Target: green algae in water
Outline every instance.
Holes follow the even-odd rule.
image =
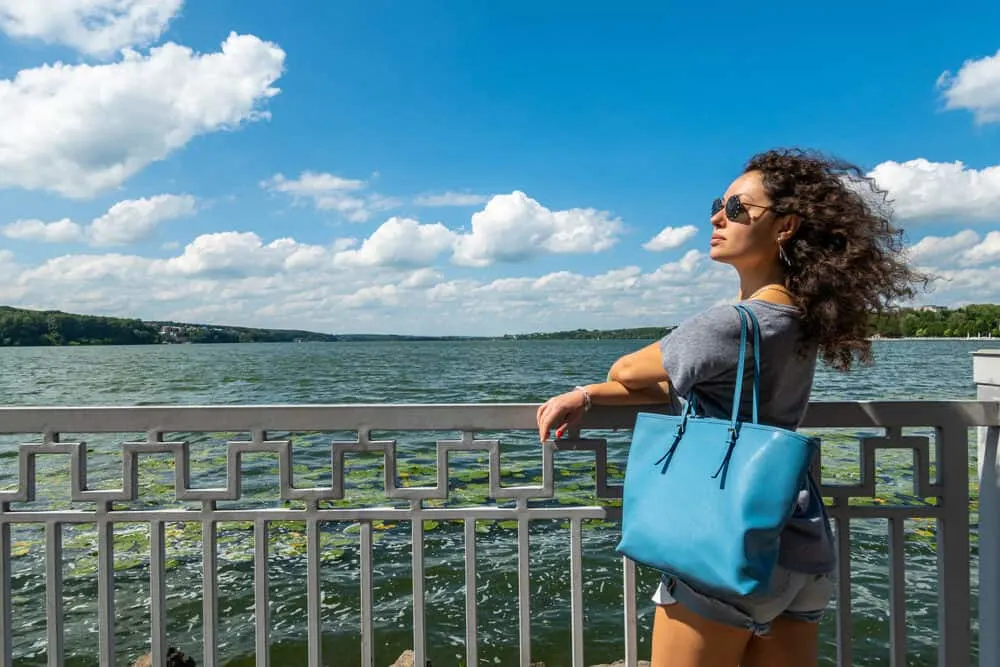
[[[620,499],[594,499],[594,465],[586,459],[561,463],[557,459],[558,478],[555,485],[555,502],[564,507],[600,505],[611,508],[622,506]],[[345,485],[352,497],[330,503],[334,507],[374,506],[392,504],[384,495],[381,456],[376,455],[351,467]],[[488,504],[488,472],[482,469],[459,469],[449,475],[449,499],[425,501],[426,507]],[[851,498],[851,505],[914,505],[928,502],[896,489],[900,485],[913,485],[901,471],[912,466],[912,454],[906,453],[879,463],[880,477],[895,480],[896,484],[878,492],[874,498]],[[116,524],[114,536],[115,570],[123,571],[148,565],[149,536],[146,524]],[[166,525],[170,567],[201,558],[202,526],[193,520],[189,522],[171,522]],[[74,554],[68,576],[87,576],[96,571],[96,530],[67,526],[64,535],[64,548]],[[235,561],[252,561],[252,522],[219,522],[217,538],[221,557]],[[825,480],[847,479],[856,483],[857,457],[857,433],[824,433],[825,444],[845,444],[847,452],[826,457]],[[281,558],[303,557],[307,544],[303,523],[274,521],[270,523],[269,548]],[[141,494],[167,495],[173,492],[173,463],[170,457],[164,457],[154,466],[140,466],[162,472],[162,481],[148,480],[140,486]],[[65,484],[65,471],[56,466],[39,471],[40,496]],[[411,480],[414,473],[436,482],[436,466],[409,462],[400,472],[401,481]],[[936,523],[929,521],[918,527],[907,527],[907,540],[932,543],[936,538]],[[349,540],[334,540],[330,531],[323,529],[321,539],[324,553],[336,558],[343,555],[350,544]],[[531,479],[538,484],[537,466],[530,462],[526,467],[508,465],[509,478],[521,482]],[[192,477],[197,478],[212,469],[224,469],[225,457],[221,455],[198,462],[192,469]],[[375,521],[371,524],[376,534],[395,530],[409,531],[408,523]],[[268,500],[269,489],[246,488],[243,500]],[[20,540],[14,543],[13,557],[22,558],[30,554],[30,541]],[[586,521],[583,525],[589,530],[614,529],[614,523]],[[303,464],[298,464],[295,471],[317,478],[322,475]],[[438,521],[429,520],[424,523],[424,532],[433,532],[442,526]],[[507,520],[495,524],[502,530],[516,529],[518,522]],[[482,521],[475,527],[478,534],[488,534],[490,522]],[[344,532],[355,537],[360,529],[356,523]],[[142,464],[154,463],[156,458],[139,459]],[[305,503],[296,502],[283,505],[304,507]],[[976,510],[977,500],[974,496],[970,509]],[[56,507],[69,507],[72,503],[60,503]],[[609,465],[609,471],[618,469]]]

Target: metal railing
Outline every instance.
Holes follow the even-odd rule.
[[[566,651],[572,666],[584,665],[584,615],[581,525],[587,520],[620,518],[620,486],[610,484],[607,439],[572,434],[569,440],[532,445],[540,454],[540,484],[502,484],[501,449],[502,432],[534,429],[536,406],[519,404],[435,405],[390,405],[315,406],[0,408],[0,433],[17,434],[17,479],[0,479],[0,534],[0,667],[11,667],[18,620],[12,616],[11,527],[20,524],[44,525],[46,650],[49,665],[63,665],[63,532],[65,524],[91,524],[97,527],[97,652],[102,666],[116,663],[114,537],[115,524],[149,524],[149,612],[153,664],[163,664],[166,648],[165,526],[169,521],[201,524],[203,666],[219,665],[217,524],[232,521],[252,521],[256,665],[269,665],[268,530],[273,521],[303,521],[306,527],[308,665],[321,665],[321,523],[347,521],[360,523],[360,637],[362,664],[373,665],[373,522],[408,522],[412,539],[412,644],[416,664],[423,665],[427,651],[424,548],[426,520],[464,522],[464,555],[455,554],[455,568],[465,566],[465,655],[468,666],[478,664],[476,576],[476,520],[516,521],[519,663],[526,666],[532,658],[529,576],[529,527],[532,521],[555,519],[569,521],[571,642]],[[852,665],[851,580],[851,521],[861,519],[887,519],[889,556],[890,665],[901,667],[907,663],[905,521],[920,516],[937,522],[939,665],[970,665],[971,624],[969,431],[973,427],[987,427],[983,441],[995,460],[999,404],[985,401],[939,402],[847,402],[811,404],[802,429],[844,428],[865,430],[859,441],[859,477],[854,485],[823,485],[838,539],[839,573],[836,618],[839,666]],[[436,441],[436,485],[410,486],[400,483],[396,439],[375,439],[373,433],[443,432],[459,436]],[[894,448],[913,451],[913,497],[929,501],[922,504],[856,504],[854,499],[876,497],[876,453]],[[295,486],[292,440],[275,433],[354,433],[356,438],[329,442],[330,486]],[[470,451],[488,455],[488,502],[472,506],[452,506],[434,501],[450,498],[449,456]],[[88,446],[63,434],[146,434],[121,444],[121,487],[92,489],[88,482]],[[345,499],[345,455],[368,452],[384,456],[384,502],[355,507],[333,502]],[[280,501],[267,507],[225,508],[219,505],[242,499],[242,456],[262,453],[277,457]],[[551,504],[559,489],[557,470],[562,451],[593,451],[595,502],[571,506]],[[195,507],[125,507],[140,498],[138,478],[141,458],[158,454],[173,457],[175,499]],[[192,434],[234,432],[245,436],[226,439],[225,483],[206,488],[192,485]],[[38,500],[35,462],[48,454],[69,457],[71,507],[39,510],[30,505]],[[625,664],[635,666],[637,659],[636,571],[633,563],[623,560]],[[582,433],[631,428],[636,410],[596,408],[588,414]],[[980,506],[980,520],[997,520],[996,507]],[[996,627],[998,618],[982,618],[983,628]],[[301,508],[289,508],[286,501],[300,501]]]

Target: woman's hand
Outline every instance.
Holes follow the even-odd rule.
[[[539,407],[536,415],[540,438],[543,442],[549,438],[549,431],[556,430],[555,438],[559,438],[565,431],[579,423],[586,408],[586,396],[582,390],[574,390],[551,398]]]

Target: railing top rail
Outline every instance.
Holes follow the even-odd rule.
[[[427,404],[387,403],[378,404],[177,405],[149,406],[0,406],[0,433],[67,432],[97,433],[138,432],[285,430],[382,430],[475,431],[535,429],[537,403]],[[952,426],[1000,426],[1000,402],[968,400],[936,401],[821,401],[810,403],[802,428],[953,425]],[[632,427],[637,411],[659,411],[657,406],[633,407],[597,407],[586,415],[582,429],[627,429]]]

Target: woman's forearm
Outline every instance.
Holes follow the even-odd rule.
[[[584,388],[590,395],[593,404],[602,405],[637,405],[660,404],[669,402],[669,382],[663,382],[653,385],[640,388],[629,388],[617,381],[602,382],[585,386]]]
[[[607,380],[614,381],[634,390],[640,390],[655,384],[669,381],[663,362],[662,353],[659,343],[652,343],[637,351],[623,356],[613,363],[608,374]]]

